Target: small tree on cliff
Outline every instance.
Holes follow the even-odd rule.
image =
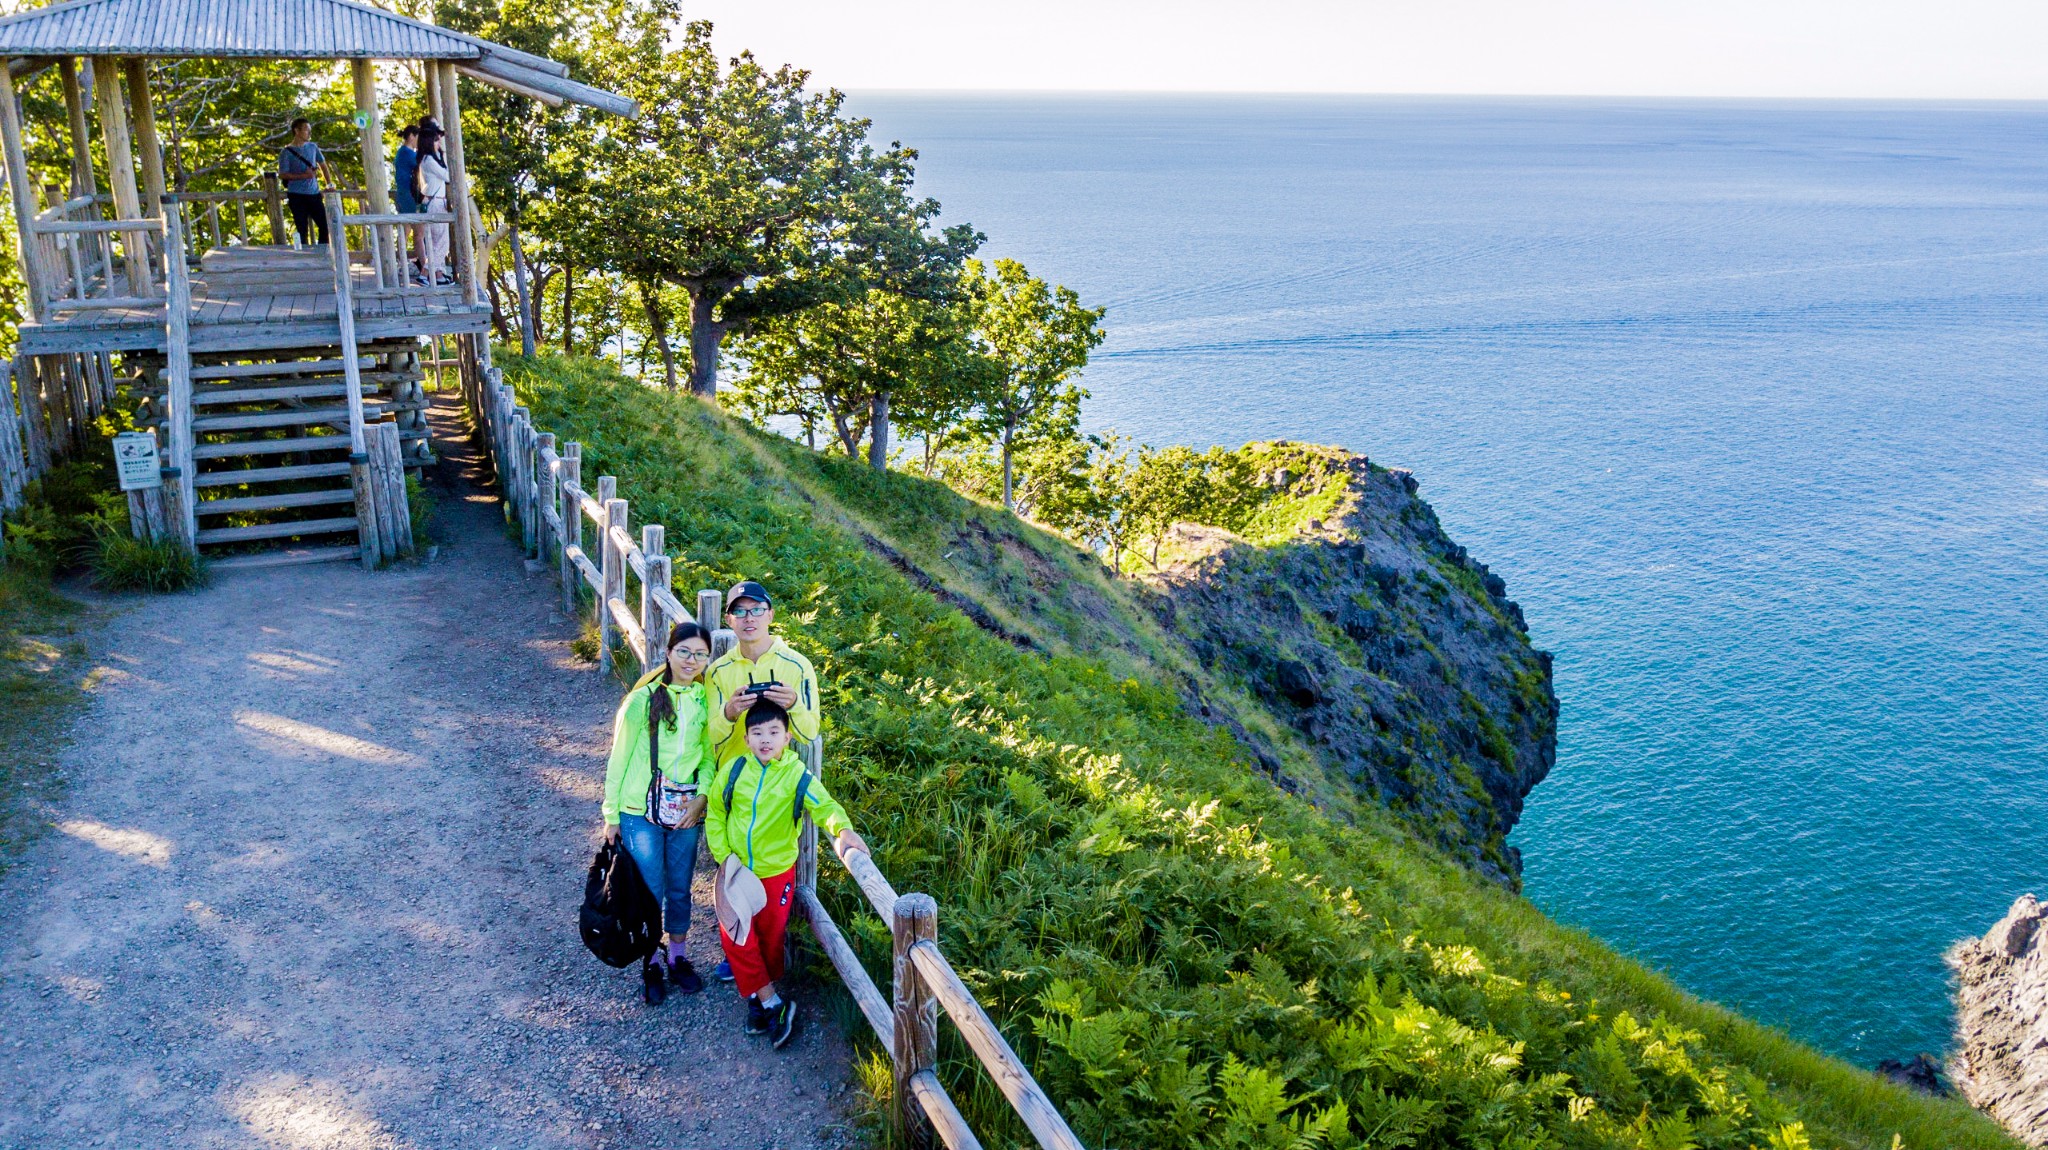
[[[1001,461],[1003,502],[1015,511],[1014,457],[1020,440],[1037,434],[1067,439],[1077,435],[1079,387],[1069,382],[1107,335],[1099,325],[1105,310],[1084,308],[1075,292],[1031,276],[1021,263],[1003,258],[990,267],[971,260],[966,267],[965,294],[974,319],[976,342],[981,353],[993,366],[989,383],[979,397],[978,428],[996,443]],[[1057,427],[1045,426],[1048,416],[1074,412]]]
[[[655,57],[644,48],[630,53],[639,63],[619,73],[618,84],[641,103],[643,118],[626,130],[602,131],[590,157],[594,173],[589,230],[604,250],[606,265],[636,282],[674,284],[688,295],[689,382],[695,394],[714,397],[720,352],[727,336],[763,319],[796,313],[825,301],[858,299],[873,286],[908,295],[944,295],[959,263],[980,241],[964,224],[933,235],[939,204],[910,196],[915,152],[897,145],[879,151],[867,141],[868,121],[843,117],[841,93],[807,91],[808,73],[787,66],[770,71],[746,53],[722,64],[711,48],[711,24],[697,20]],[[634,44],[660,43],[675,11],[673,0],[636,0],[629,23]]]

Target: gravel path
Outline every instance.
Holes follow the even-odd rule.
[[[582,950],[573,921],[592,847],[614,688],[571,660],[552,578],[525,572],[493,502],[465,484],[463,446],[444,441],[438,557],[420,566],[376,573],[341,564],[226,575],[200,594],[113,602],[93,648],[102,670],[63,766],[70,785],[55,825],[0,885],[0,1147],[805,1147],[849,1144],[847,1043],[813,992],[799,1039],[780,1054],[739,1032],[740,1005],[727,985],[650,1010],[639,1003],[637,970],[612,971]],[[692,951],[705,972],[718,956],[702,881]]]

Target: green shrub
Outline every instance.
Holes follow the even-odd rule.
[[[778,593],[780,630],[817,665],[826,693],[826,773],[899,888],[937,897],[944,950],[1087,1142],[1106,1147],[1801,1147],[1941,1147],[2012,1147],[2012,1143],[1967,1106],[1918,1098],[1706,1003],[1419,845],[1383,814],[1343,827],[1261,779],[1236,741],[1186,715],[1172,685],[1119,675],[1094,658],[1020,650],[924,592],[864,544],[860,491],[893,508],[920,500],[957,517],[965,507],[913,479],[853,475],[859,464],[811,458],[692,399],[641,388],[594,362],[505,358],[503,365],[538,425],[584,444],[584,476],[615,475],[637,521],[665,523],[679,586],[719,586],[754,577]],[[942,1076],[991,1145],[1027,1139],[950,1028],[944,1028]],[[885,986],[889,938],[843,875],[828,866],[819,892]],[[803,473],[830,474],[830,493],[806,486]]]
[[[410,526],[415,548],[423,553],[432,541],[431,528],[435,505],[434,499],[416,472],[408,471],[405,476],[405,486]]]

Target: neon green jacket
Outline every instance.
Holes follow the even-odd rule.
[[[750,753],[737,758],[717,773],[709,788],[704,838],[714,860],[722,865],[728,855],[738,854],[750,870],[764,878],[780,875],[794,866],[798,856],[800,822],[793,813],[797,784],[805,769],[794,749],[786,749],[780,757],[764,766]],[[814,775],[805,793],[806,809],[827,839],[852,826],[844,809]],[[727,782],[733,772],[738,772],[730,811],[723,803]]]
[[[816,674],[808,660],[777,637],[758,663],[747,659],[736,645],[708,667],[703,675],[708,688],[711,730],[716,763],[726,763],[749,753],[745,743],[744,720],[726,720],[723,708],[728,699],[752,683],[775,680],[789,686],[798,696],[789,711],[792,739],[798,743],[816,740],[820,731],[819,696]]]
[[[702,788],[715,766],[709,734],[706,692],[701,682],[675,687],[651,680],[629,692],[617,713],[603,796],[603,821],[616,825],[621,812],[645,816],[650,777],[647,707],[654,691],[668,690],[675,705],[678,723],[674,731],[663,725],[658,739],[662,773],[671,781]]]

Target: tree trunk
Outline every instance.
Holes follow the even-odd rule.
[[[664,370],[665,388],[672,393],[676,390],[678,381],[671,345],[669,339],[667,318],[659,303],[658,290],[643,284],[638,285],[650,331],[659,350]],[[644,364],[644,348],[643,344],[643,368]]]
[[[575,283],[575,270],[573,265],[565,265],[563,270],[564,280],[562,318],[562,348],[564,355],[573,355],[574,326],[573,321],[573,294]]]
[[[494,271],[484,277],[491,313],[491,326],[494,337],[499,340],[509,339],[509,328],[506,316],[502,306],[501,287],[498,274]]]
[[[1005,424],[1001,442],[1003,497],[1005,507],[1014,513],[1015,507],[1013,488],[1012,445],[1014,433],[1014,424]]]
[[[869,463],[877,471],[887,471],[890,433],[890,395],[887,389],[877,391],[873,399],[871,411]]]
[[[548,341],[545,331],[544,309],[541,302],[546,299],[551,283],[559,269],[543,269],[534,274],[533,297],[535,302],[531,316],[534,327],[536,346],[544,346]]]
[[[519,324],[522,354],[530,358],[537,353],[537,339],[534,322],[528,265],[524,254],[520,231],[515,217],[509,236],[517,296]]]
[[[716,298],[707,290],[699,288],[690,290],[691,305],[689,386],[694,395],[715,401],[717,388],[717,368],[723,339],[731,326],[715,318]]]

